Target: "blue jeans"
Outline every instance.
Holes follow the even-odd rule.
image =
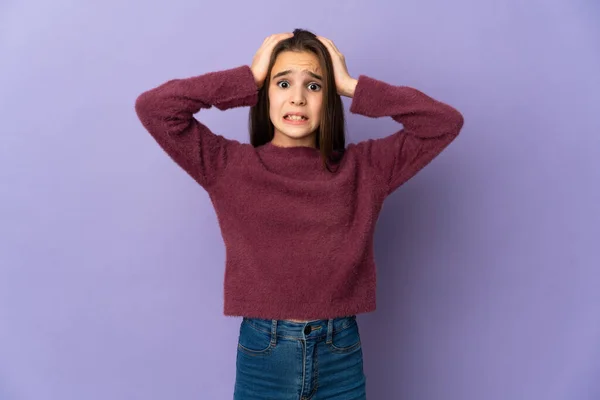
[[[240,328],[237,356],[234,400],[366,400],[366,378],[363,371],[363,356],[356,316],[319,320],[303,323],[280,320],[269,320],[250,318],[243,318]]]

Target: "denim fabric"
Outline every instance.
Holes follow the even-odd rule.
[[[366,400],[366,378],[363,371],[363,357],[359,331],[355,315],[341,318],[310,321],[305,323],[294,322],[283,320],[269,320],[250,318],[243,318],[241,323],[237,354],[234,400]]]

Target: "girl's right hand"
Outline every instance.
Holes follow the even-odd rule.
[[[266,38],[263,43],[254,56],[251,67],[250,67],[254,76],[255,81],[258,87],[261,88],[266,78],[268,70],[271,55],[274,48],[280,41],[293,37],[293,33],[281,33],[277,34],[274,34]]]

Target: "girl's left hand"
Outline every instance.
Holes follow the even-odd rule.
[[[357,80],[351,77],[348,72],[344,56],[337,48],[331,40],[320,36],[316,36],[324,45],[328,50],[331,56],[333,62],[335,82],[338,94],[349,97],[353,97],[356,85],[357,85]]]

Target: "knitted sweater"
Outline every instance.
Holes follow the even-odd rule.
[[[322,319],[353,315],[373,311],[376,307],[376,270],[373,247],[375,225],[385,198],[425,166],[455,139],[463,125],[463,116],[453,108],[409,87],[392,85],[363,75],[359,76],[349,112],[373,118],[387,116],[402,124],[404,128],[386,137],[349,144],[334,173],[323,168],[319,151],[310,147],[278,147],[270,143],[257,147],[226,138],[213,132],[193,116],[201,110],[215,107],[220,110],[256,104],[258,91],[250,68],[246,65],[189,78],[171,80],[140,95],[135,104],[137,115],[145,128],[168,155],[207,191],[215,210],[226,250],[224,277],[224,315],[276,319]]]

